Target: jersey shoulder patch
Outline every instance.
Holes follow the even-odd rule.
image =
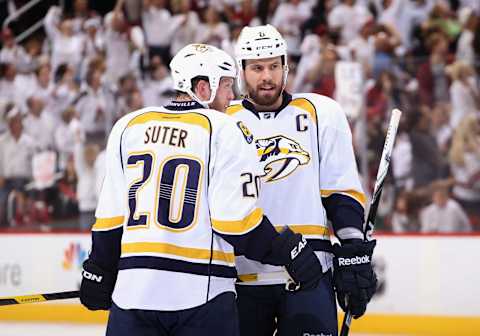
[[[247,127],[242,121],[237,121],[236,124],[242,133],[247,143],[250,144],[253,142],[253,135]]]

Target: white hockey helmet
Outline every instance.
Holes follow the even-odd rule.
[[[240,73],[237,79],[240,90],[244,91],[243,65],[243,61],[251,59],[261,59],[282,56],[283,58],[283,68],[284,72],[283,79],[283,88],[286,85],[288,73],[287,56],[287,46],[286,42],[276,28],[269,24],[265,25],[252,27],[244,27],[242,30],[235,46],[235,58]]]
[[[232,57],[225,52],[213,46],[205,44],[189,44],[181,49],[173,58],[170,63],[171,74],[174,82],[174,89],[186,93],[195,100],[203,105],[208,105],[214,100],[220,81],[221,77],[236,77],[236,70],[235,63]],[[203,76],[208,78],[211,91],[211,95],[208,101],[203,101],[193,93],[192,83],[192,79],[199,76]]]

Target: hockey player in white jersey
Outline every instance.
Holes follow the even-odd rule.
[[[289,276],[278,267],[252,260],[246,256],[237,257],[237,264],[240,280],[237,286],[241,336],[271,336],[276,328],[278,336],[337,335],[337,314],[334,287],[341,307],[345,310],[348,296],[348,307],[356,319],[364,314],[367,304],[375,291],[376,277],[369,262],[376,242],[364,243],[362,231],[364,216],[365,197],[360,183],[352,146],[351,133],[344,112],[335,101],[327,97],[309,93],[289,94],[284,90],[288,74],[286,42],[273,26],[244,27],[236,44],[235,55],[239,72],[239,85],[246,98],[235,102],[227,109],[227,113],[239,119],[252,131],[257,151],[257,159],[261,167],[260,176],[244,175],[244,196],[254,198],[261,183],[260,204],[274,225],[287,224],[293,231],[304,235],[321,262],[324,274],[315,289],[302,292],[288,292],[283,289]],[[330,234],[335,234],[342,244],[331,247]],[[332,275],[332,257],[334,262],[343,261]],[[333,223],[333,233],[327,224],[327,218]]]
[[[165,107],[148,107],[126,115],[115,124],[110,135],[106,152],[107,170],[96,213],[96,222],[92,229],[92,250],[84,265],[80,294],[81,301],[89,310],[110,309],[107,336],[176,336],[239,335],[238,320],[235,298],[235,283],[236,275],[234,252],[246,255],[251,259],[285,266],[294,281],[302,288],[307,289],[315,284],[321,276],[321,266],[311,248],[301,236],[286,228],[279,234],[257,206],[256,197],[243,196],[243,177],[255,174],[255,150],[250,132],[230,116],[205,107],[213,106],[223,110],[233,96],[232,89],[236,72],[233,59],[224,52],[212,46],[197,44],[183,47],[170,63],[178,99]]]

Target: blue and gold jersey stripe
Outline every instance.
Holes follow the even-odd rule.
[[[243,108],[242,104],[234,104],[236,105],[232,105],[226,108],[226,114],[231,115],[233,115],[242,110]]]
[[[308,100],[309,99],[303,98],[295,98],[287,105],[289,106],[293,106],[302,110],[308,113],[311,117],[314,122],[317,123],[317,116],[316,109],[313,103]]]
[[[95,223],[92,228],[93,231],[98,231],[109,230],[117,228],[123,225],[124,221],[124,216],[115,216],[117,217],[101,218],[97,218]]]
[[[328,237],[330,235],[329,228],[318,225],[314,225],[294,224],[288,224],[289,227],[293,232],[302,234],[303,235],[316,235]],[[274,226],[277,232],[280,232],[283,228],[285,226],[276,226],[278,225]]]
[[[359,202],[364,208],[367,202],[367,200],[366,195],[363,193],[353,189],[351,190],[321,190],[321,197],[328,197],[332,195],[333,194],[341,194],[346,195],[354,199],[358,202]]]
[[[185,273],[207,276],[213,276],[227,278],[236,278],[237,276],[236,268],[232,265],[223,265],[212,263],[200,263],[188,261],[171,259],[169,258],[149,256],[129,256],[120,258],[118,265],[118,270],[149,269]]]
[[[213,229],[219,233],[226,234],[232,234],[239,235],[247,233],[255,228],[261,221],[263,217],[263,209],[257,208],[243,219],[236,221],[225,221],[212,219],[212,223]]]
[[[136,254],[140,255],[142,254],[151,253],[166,254],[179,257],[199,260],[210,261],[210,256],[213,261],[225,262],[233,265],[235,257],[233,251],[232,253],[207,249],[184,247],[168,243],[152,242],[138,242],[136,243],[122,243],[121,249],[122,257],[125,255]]]
[[[147,112],[139,115],[134,118],[128,123],[127,128],[135,125],[142,124],[152,121],[175,122],[183,123],[188,124],[199,126],[205,129],[209,132],[211,132],[211,126],[207,116],[197,113],[177,113],[155,112]]]

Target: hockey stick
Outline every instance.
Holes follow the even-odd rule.
[[[39,294],[20,296],[6,297],[0,298],[0,306],[20,304],[33,303],[43,302],[53,300],[67,299],[74,298],[79,298],[79,291],[65,291],[67,292],[62,292]]]
[[[391,116],[380,161],[372,197],[364,230],[364,240],[368,241],[372,239],[376,215],[385,179],[387,175],[394,143],[400,119],[402,112],[398,109],[394,109]],[[351,311],[347,311],[344,317],[340,333],[340,336],[348,336],[352,319]]]

